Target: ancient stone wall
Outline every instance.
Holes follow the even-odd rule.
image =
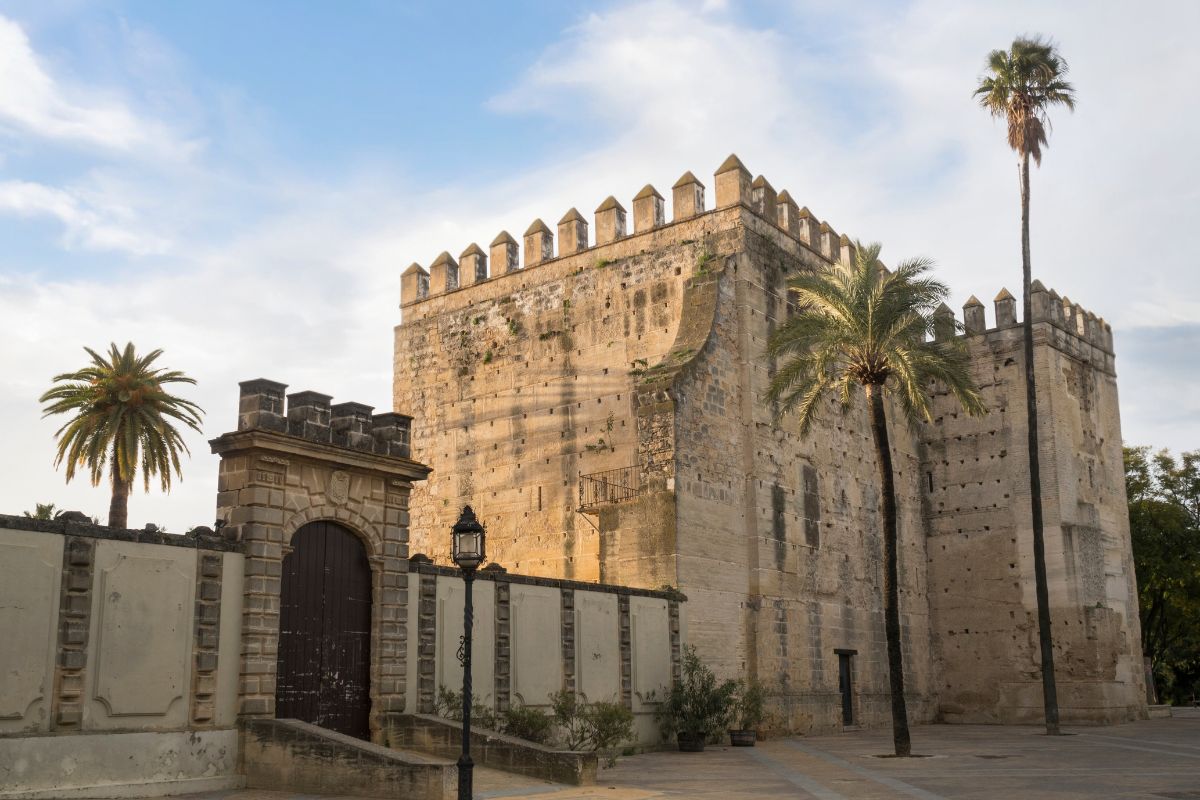
[[[964,309],[975,375],[990,413],[974,420],[960,413],[946,396],[938,399],[936,420],[925,429],[921,471],[927,484],[929,571],[934,640],[943,680],[939,695],[939,714],[945,720],[969,722],[1038,722],[1042,716],[1042,695],[1030,518],[1023,350],[1014,297],[1005,290],[996,298],[996,327],[986,328],[984,306],[972,297]],[[1063,721],[1116,722],[1145,715],[1137,597],[1129,536],[1111,329],[1101,320],[1035,282],[1032,288],[1045,542],[1059,700]]]
[[[494,561],[524,572],[649,587],[678,586],[690,596],[690,639],[724,674],[756,676],[769,686],[780,725],[799,731],[840,725],[839,659],[850,657],[855,721],[878,725],[889,717],[881,605],[882,555],[877,472],[864,404],[858,400],[844,416],[832,405],[806,438],[762,400],[774,367],[763,355],[769,333],[790,313],[785,286],[789,274],[852,258],[855,244],[731,156],[715,174],[716,209],[706,211],[701,184],[688,172],[673,188],[673,222],[667,223],[662,197],[649,186],[634,199],[635,232],[625,236],[624,209],[611,197],[596,210],[596,245],[588,249],[587,224],[574,209],[560,222],[558,258],[545,225],[533,224],[526,236],[523,267],[515,239],[502,233],[491,245],[492,271],[482,250],[473,244],[457,263],[444,253],[427,274],[416,264],[402,278],[403,323],[396,328],[395,405],[415,410],[414,452],[435,467],[433,479],[413,496],[414,536],[422,550],[443,561],[456,508],[469,502],[489,521]],[[911,716],[918,720],[948,717],[935,649],[930,596],[942,614],[949,580],[967,580],[973,549],[963,549],[955,566],[927,549],[927,515],[935,527],[959,518],[938,514],[936,484],[957,482],[958,472],[923,467],[944,436],[926,448],[893,407],[891,431],[900,497],[901,611]],[[1071,483],[1088,474],[1086,491],[1053,491],[1076,504],[1063,512],[1074,569],[1096,595],[1099,572],[1106,572],[1108,599],[1133,579],[1119,513],[1124,508],[1115,385],[1063,365],[1046,400],[1092,391],[1094,412],[1063,412],[1052,441],[1096,455],[1066,470],[1048,459],[1046,482]],[[1136,631],[1095,609],[1088,616],[1115,631],[1110,650],[1072,648],[1082,666],[1137,653]],[[1008,470],[999,484],[979,485],[977,503],[1001,503],[1018,473]],[[978,596],[981,619],[1010,611],[1000,591]],[[1103,340],[1104,325],[1079,311],[1065,324]],[[997,464],[1012,450],[980,440],[973,455]],[[1002,401],[980,425],[998,431],[1010,417]],[[1006,648],[1012,634],[995,619],[987,646]],[[990,352],[978,351],[975,365],[992,381]],[[1001,308],[1004,324],[1016,324],[1010,296]],[[980,316],[972,310],[967,327],[982,330]],[[983,708],[966,692],[964,709]],[[1076,580],[1062,567],[1060,585]],[[1032,597],[1032,579],[1019,586]],[[1111,345],[1104,363],[1111,374]]]
[[[0,792],[41,792],[40,796],[99,796],[108,787],[119,793],[125,785],[155,782],[178,791],[228,788],[237,784],[237,682],[243,557],[234,544],[209,532],[196,535],[169,535],[152,531],[120,530],[78,522],[37,520],[0,515],[0,642],[0,758]]]
[[[680,667],[688,603],[676,594],[604,584],[511,574],[498,567],[480,569],[473,584],[473,628],[472,679],[474,701],[499,713],[517,705],[549,710],[550,695],[562,689],[575,690],[584,702],[621,702],[633,712],[639,740],[650,745],[661,740],[653,719],[654,697],[660,696]],[[409,629],[418,633],[408,641],[408,662],[418,680],[409,681],[406,707],[414,713],[435,713],[439,691],[460,692],[464,670],[458,656],[463,628],[464,582],[458,568],[434,565],[422,554],[410,559]]]

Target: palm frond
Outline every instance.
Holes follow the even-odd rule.
[[[86,467],[93,485],[99,485],[106,473],[131,483],[140,472],[146,490],[155,476],[164,490],[169,490],[172,477],[181,478],[180,455],[190,452],[173,423],[180,423],[199,433],[204,411],[197,403],[168,393],[162,386],[176,383],[195,384],[195,380],[179,371],[152,367],[163,351],[158,348],[140,356],[131,342],[120,348],[113,342],[104,355],[85,346],[91,364],[77,371],[54,376],[52,385],[38,400],[44,404],[43,416],[68,415],[68,419],[57,431],[56,466],[66,465],[66,480],[71,481],[80,467]]]
[[[948,294],[947,286],[930,274],[934,263],[926,258],[905,259],[889,272],[879,262],[880,245],[858,243],[856,255],[851,264],[832,264],[819,271],[803,273],[789,280],[789,289],[798,304],[799,312],[773,332],[767,341],[766,354],[778,362],[765,396],[781,414],[795,412],[801,433],[807,433],[818,416],[823,396],[833,393],[844,410],[851,405],[855,386],[877,386],[895,397],[911,423],[931,418],[930,383],[944,383],[970,414],[982,411],[982,403],[972,381],[965,346],[960,339],[936,339],[934,335],[945,326],[936,313]]]

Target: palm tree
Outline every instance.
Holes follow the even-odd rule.
[[[150,367],[163,352],[159,349],[140,357],[131,342],[121,351],[114,342],[105,357],[85,347],[93,362],[79,371],[57,375],[53,380],[56,385],[42,395],[39,401],[46,404],[43,416],[68,413],[73,417],[55,433],[58,443],[55,467],[66,462],[66,481],[73,479],[77,467],[88,467],[93,486],[99,485],[107,467],[112,487],[108,526],[127,528],[128,495],[140,469],[147,492],[152,477],[158,475],[163,492],[170,489],[172,471],[181,478],[179,452],[190,452],[172,422],[178,420],[199,433],[202,409],[190,401],[166,393],[164,384],[196,382],[181,372]]]
[[[1006,119],[1008,144],[1019,156],[1022,237],[1024,362],[1028,429],[1028,451],[1036,597],[1037,601],[1046,731],[1050,736],[1060,733],[1046,571],[1040,469],[1038,452],[1039,442],[1033,352],[1029,223],[1030,190],[1029,167],[1030,156],[1040,165],[1043,147],[1047,145],[1050,106],[1061,105],[1074,110],[1074,88],[1064,79],[1069,68],[1052,43],[1037,37],[1014,39],[1009,51],[995,50],[989,54],[987,62],[988,73],[973,94],[994,117]]]
[[[948,291],[945,285],[927,275],[933,263],[925,259],[909,259],[889,273],[878,260],[880,244],[859,245],[850,265],[833,264],[822,271],[803,273],[789,280],[789,288],[801,311],[769,336],[767,356],[783,359],[769,386],[767,401],[779,404],[780,412],[795,411],[801,435],[808,435],[826,395],[833,392],[845,412],[850,407],[859,386],[865,393],[875,447],[882,499],[885,565],[885,620],[895,755],[912,755],[904,690],[899,607],[897,540],[897,501],[884,395],[893,396],[910,423],[931,419],[928,388],[935,380],[948,388],[969,414],[983,413],[984,407],[969,373],[968,355],[963,340],[945,334],[946,318],[934,313]]]
[[[28,511],[23,512],[25,518],[37,520],[53,520],[56,509],[56,504],[52,503],[35,503],[35,511],[31,513]]]

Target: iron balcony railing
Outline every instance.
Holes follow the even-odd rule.
[[[640,495],[642,489],[640,464],[583,475],[579,476],[579,511],[596,513],[601,506],[631,501]]]

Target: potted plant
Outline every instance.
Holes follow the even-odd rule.
[[[751,747],[756,743],[758,725],[762,722],[764,715],[765,692],[757,681],[738,681],[738,689],[734,704],[732,719],[736,727],[728,731],[732,746]]]
[[[686,646],[683,653],[682,666],[682,679],[672,685],[655,715],[664,739],[676,737],[680,751],[686,752],[701,752],[708,740],[720,734],[727,727],[737,684],[730,680],[719,683],[711,670],[699,659],[693,646]]]

